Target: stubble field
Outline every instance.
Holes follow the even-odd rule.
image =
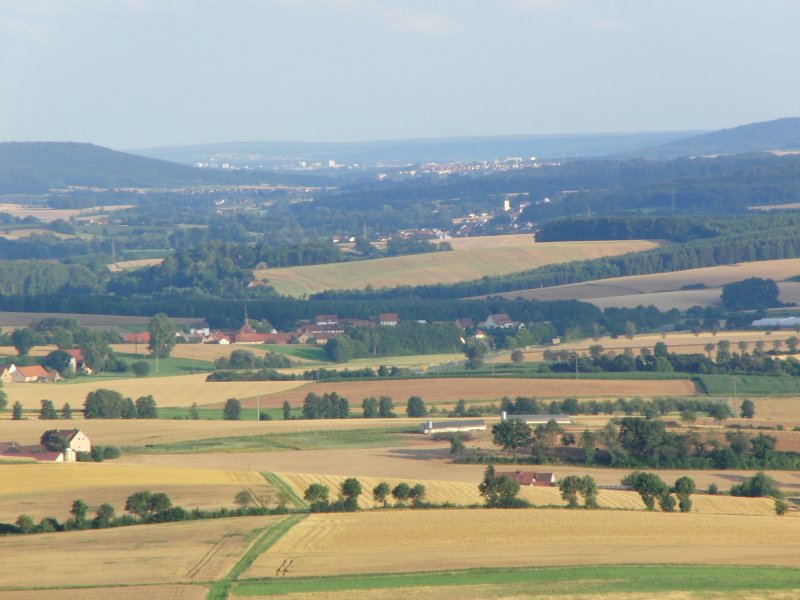
[[[359,498],[359,506],[370,509],[383,506],[373,500],[372,491],[380,482],[387,482],[391,488],[402,482],[408,483],[411,487],[419,482],[426,487],[426,501],[438,504],[448,503],[460,506],[480,505],[484,502],[477,489],[480,477],[473,482],[457,482],[422,479],[404,479],[388,477],[359,477],[363,490]],[[741,498],[726,496],[694,495],[692,499],[693,503],[693,512],[701,514],[717,514],[770,516],[774,514],[773,500],[764,498]],[[298,495],[302,496],[306,488],[313,483],[318,483],[328,486],[334,498],[345,477],[340,475],[313,475],[297,473],[283,473],[279,476],[289,483]],[[638,493],[619,490],[599,490],[598,501],[600,507],[627,510],[644,510],[645,507]],[[557,487],[521,486],[519,496],[538,506],[565,506],[564,502]],[[497,465],[497,473],[507,473],[515,470],[514,465]],[[389,503],[393,505],[394,501],[390,496]],[[525,470],[533,468],[529,464]]]
[[[487,275],[502,275],[549,264],[604,257],[657,248],[658,243],[644,240],[596,242],[571,242],[533,243],[531,236],[490,236],[479,242],[471,242],[458,249],[456,244],[453,251],[421,254],[351,262],[261,270],[254,273],[257,279],[265,279],[282,294],[296,296],[315,293],[329,289],[363,289],[370,285],[377,288],[408,285],[445,284],[478,279]]]
[[[268,526],[283,517],[245,517],[234,519],[222,519],[117,528],[7,537],[0,540],[5,556],[14,556],[13,560],[0,561],[0,586],[47,588],[52,587],[157,584],[187,583],[213,580],[225,574],[248,546],[254,531]],[[126,598],[114,592],[113,597]]]
[[[783,519],[773,516],[762,517],[625,511],[507,510],[443,510],[439,511],[381,511],[331,515],[317,514],[309,516],[257,559],[246,573],[245,577],[270,577],[283,560],[294,559],[290,576],[324,576],[361,573],[384,573],[468,568],[560,565],[676,563],[685,564],[772,565],[800,566],[800,519]]]
[[[242,489],[252,489],[259,497],[269,492],[267,483],[259,473],[245,470],[244,466],[226,470],[198,468],[188,469],[160,466],[137,466],[120,464],[116,462],[59,464],[46,463],[0,464],[0,480],[4,481],[0,493],[0,522],[14,522],[20,514],[29,514],[37,522],[44,517],[53,516],[61,520],[67,518],[73,500],[80,498],[89,504],[92,514],[100,504],[108,502],[122,515],[126,497],[135,492],[143,490],[168,493],[174,504],[189,508],[213,509],[222,506],[232,507],[235,494]]]
[[[267,396],[286,391],[308,383],[303,381],[223,382],[206,382],[207,373],[193,375],[121,379],[111,378],[102,380],[96,379],[88,381],[28,384],[10,384],[4,388],[11,404],[19,400],[25,409],[39,409],[41,399],[51,399],[59,409],[67,401],[74,409],[82,406],[89,392],[104,388],[117,391],[126,397],[136,398],[142,396],[152,395],[160,407],[189,407],[194,403],[201,405],[220,403],[220,407],[229,398],[237,398],[261,395]],[[274,406],[280,406],[282,401],[273,400]]]

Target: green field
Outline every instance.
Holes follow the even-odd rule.
[[[732,375],[727,374],[697,375],[695,379],[706,393],[711,395],[730,396],[765,395],[800,395],[800,378],[794,378],[787,376]]]
[[[337,449],[379,447],[390,445],[401,445],[409,441],[409,437],[404,435],[409,430],[405,428],[334,430],[278,433],[267,435],[220,437],[153,445],[123,447],[125,454],[159,454],[221,452],[242,452]]]
[[[314,345],[300,344],[262,344],[254,346],[256,348],[279,354],[285,355],[289,357],[294,357],[310,361],[325,362],[331,362],[326,353],[323,347]]]
[[[594,598],[604,594],[611,598],[618,594],[635,593],[654,594],[672,592],[716,593],[786,591],[800,589],[800,569],[769,567],[657,565],[650,566],[619,565],[603,566],[508,569],[475,569],[455,571],[307,578],[273,578],[262,580],[245,580],[236,585],[233,593],[237,596],[253,596],[298,593],[320,593],[351,590],[394,590],[398,597],[402,597],[401,588],[436,587],[493,586],[490,597],[502,591],[502,595],[522,597],[527,594],[556,595],[591,594]]]
[[[166,407],[167,408],[158,407],[157,411],[159,419],[175,419],[182,420],[190,418],[188,408]],[[223,420],[223,409],[196,408],[199,420]],[[283,410],[280,408],[261,408],[260,413],[269,415],[272,420],[283,420]],[[255,408],[242,408],[240,413],[242,421],[256,421],[257,411]],[[291,412],[291,416],[299,418],[302,413],[300,408],[293,408]]]

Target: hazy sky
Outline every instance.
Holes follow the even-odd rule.
[[[123,148],[244,140],[290,140],[331,141],[472,135],[711,129],[800,114],[800,77],[796,74],[800,47],[800,0],[128,0],[0,0],[0,140],[75,140]]]

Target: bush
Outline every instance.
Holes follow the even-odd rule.
[[[150,372],[150,365],[148,362],[140,360],[141,361],[136,361],[131,364],[131,368],[136,377],[142,378],[148,376]]]

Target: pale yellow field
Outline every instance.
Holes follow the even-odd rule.
[[[247,455],[224,453],[124,456],[117,462],[150,466],[171,466],[187,468],[241,469],[244,455],[253,470],[287,473],[300,472],[311,474],[381,478],[390,477],[407,481],[430,480],[476,484],[482,479],[485,465],[473,464],[452,464],[448,441],[436,442],[420,437],[420,442],[400,447],[385,447],[354,449],[298,450],[279,452],[254,452]],[[753,475],[753,471],[735,470],[688,470],[648,469],[670,484],[683,475],[693,478],[699,490],[705,490],[713,482],[723,491]],[[558,479],[569,475],[591,475],[599,485],[611,486],[619,485],[621,479],[631,470],[554,464],[525,467],[534,470],[553,472]],[[800,487],[800,471],[766,471],[768,475],[776,480],[778,487],[790,495],[795,495]],[[482,439],[466,442],[468,451],[475,447],[496,449],[487,436]]]
[[[319,394],[327,392],[336,392],[350,400],[351,406],[360,405],[362,399],[371,396],[387,395],[393,397],[398,414],[404,410],[407,399],[413,395],[418,395],[427,403],[454,401],[462,398],[468,401],[495,401],[505,397],[527,396],[543,398],[572,396],[581,397],[596,397],[690,395],[697,393],[695,384],[688,380],[619,380],[547,379],[448,378],[408,380],[335,382],[311,383],[261,398],[261,407],[279,407],[285,399],[295,406],[299,406],[310,391]],[[242,404],[255,407],[255,398]]]
[[[78,597],[82,600],[107,600],[111,598],[118,600],[150,600],[162,598],[172,600],[204,600],[208,590],[203,586],[187,584],[163,585],[127,585],[123,587],[70,588],[48,589],[46,593],[48,600],[73,600]],[[33,590],[0,591],[0,600],[40,600],[42,596],[42,589]]]
[[[488,237],[479,243],[467,242],[460,250],[341,263],[261,270],[255,273],[257,279],[265,279],[282,294],[296,296],[315,293],[328,289],[362,289],[371,284],[375,288],[457,282],[478,279],[486,275],[499,275],[534,268],[542,265],[609,256],[650,249],[659,246],[656,242],[640,240],[626,241],[533,243],[528,237],[528,245],[517,245],[517,239],[511,245],[507,239],[498,240],[498,246],[490,246],[494,238]]]
[[[2,231],[0,231],[0,237],[11,240],[16,240],[31,236],[32,235],[49,235],[63,239],[67,239],[77,237],[74,235],[65,234],[41,228],[27,228],[23,229],[13,229]]]
[[[480,477],[471,483],[385,477],[358,478],[364,488],[358,503],[363,508],[374,508],[376,504],[372,496],[372,489],[380,483],[386,481],[392,488],[403,481],[411,486],[420,483],[426,486],[426,501],[440,504],[448,503],[464,506],[484,503],[477,489]],[[764,498],[751,499],[726,496],[693,495],[693,512],[707,514],[755,515],[768,516],[774,514],[774,505],[772,499]],[[345,477],[340,475],[315,475],[295,473],[279,473],[281,477],[290,484],[301,497],[308,486],[314,483],[320,483],[330,488],[330,498],[335,499],[341,484]],[[631,510],[644,510],[644,505],[638,493],[618,490],[600,490],[597,501],[601,507]],[[538,506],[565,506],[557,487],[522,486],[519,496]],[[497,467],[497,472],[509,472],[514,470],[513,465],[502,465]],[[523,467],[532,471],[536,468],[528,465]],[[393,505],[394,501],[390,496],[389,503]]]
[[[244,470],[186,469],[154,466],[146,467],[121,464],[115,461],[101,463],[45,464],[41,463],[0,465],[0,480],[4,481],[0,493],[0,522],[13,522],[21,513],[30,514],[36,521],[49,515],[62,519],[67,518],[73,499],[80,498],[87,502],[93,512],[101,503],[110,502],[122,515],[125,501],[131,493],[145,489],[167,493],[175,504],[190,508],[216,508],[220,506],[232,506],[235,493],[248,487],[260,496],[268,492],[266,481],[259,473]]]
[[[792,518],[670,513],[637,511],[499,510],[462,510],[416,511],[409,510],[310,515],[256,560],[244,577],[269,577],[285,558],[295,559],[288,576],[319,576],[352,573],[396,572],[486,567],[638,563],[800,565],[800,518]]]
[[[229,398],[240,398],[254,396],[260,394],[266,396],[289,390],[307,383],[303,381],[225,382],[206,382],[207,373],[202,374],[143,378],[96,380],[85,382],[67,382],[24,384],[14,384],[4,386],[10,405],[19,400],[26,409],[39,409],[41,399],[51,399],[59,409],[67,401],[74,409],[82,407],[88,393],[101,388],[115,390],[127,397],[135,399],[140,396],[152,395],[160,407],[189,407],[195,402],[199,405],[222,403]],[[276,404],[280,406],[282,400]]]
[[[800,274],[800,259],[785,259],[781,260],[759,261],[657,274],[611,278],[566,285],[509,292],[501,295],[510,298],[520,297],[543,300],[579,299],[594,303],[601,307],[612,306],[632,306],[653,304],[663,309],[675,308],[684,309],[696,305],[718,304],[721,285],[753,277],[770,278],[780,282],[789,277]],[[778,285],[781,289],[781,301],[794,302],[800,295],[800,285],[791,281]],[[681,286],[700,283],[715,289],[681,290]]]
[[[254,530],[263,528],[284,517],[244,517],[246,518],[209,520],[23,536],[10,536],[0,539],[0,546],[7,557],[13,555],[13,560],[0,561],[0,587],[64,587],[91,584],[95,585],[166,584],[213,580],[227,573],[251,542],[250,536]]]
[[[784,341],[790,337],[799,335],[792,330],[768,332],[755,330],[739,331],[729,331],[721,330],[715,335],[707,331],[696,334],[689,332],[680,332],[637,334],[632,340],[622,336],[615,339],[608,336],[602,336],[596,341],[590,338],[574,342],[567,342],[554,346],[531,346],[526,349],[522,349],[526,360],[539,361],[543,359],[543,351],[548,350],[561,351],[559,350],[576,351],[588,354],[589,347],[593,345],[601,345],[605,351],[623,352],[626,348],[631,348],[637,356],[641,348],[645,347],[652,351],[656,343],[662,342],[667,344],[669,351],[684,354],[697,353],[706,354],[704,347],[709,343],[716,344],[724,339],[731,342],[731,352],[739,352],[738,342],[743,341],[748,344],[747,351],[752,353],[758,341],[764,341],[765,350],[772,350],[772,343],[776,340]],[[490,357],[486,362],[509,362],[511,352],[504,352]],[[781,349],[787,351],[785,343]]]
[[[18,204],[8,203],[0,204],[0,212],[5,213],[21,218],[29,216],[33,216],[44,222],[50,222],[58,219],[69,220],[72,216],[79,217],[83,215],[98,214],[105,214],[114,210],[120,210],[133,207],[130,205],[119,205],[78,209],[55,209],[44,207],[31,207]]]

